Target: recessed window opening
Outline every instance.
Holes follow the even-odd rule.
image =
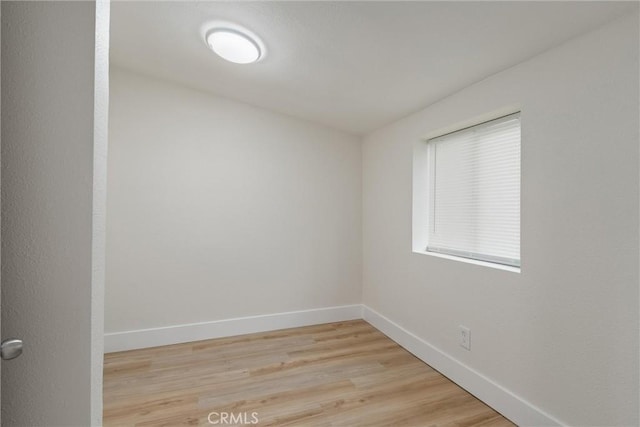
[[[428,214],[427,252],[432,252],[520,268],[520,142],[521,138],[520,113],[516,113],[428,140]]]

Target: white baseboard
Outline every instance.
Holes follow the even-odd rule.
[[[447,354],[368,307],[363,305],[363,318],[369,323],[420,359],[434,368],[515,423],[520,426],[560,426],[564,424],[518,396]]]
[[[358,319],[362,319],[362,304],[350,305],[255,316],[173,326],[111,333],[106,333],[104,337],[104,353],[137,349],[217,338],[297,327]]]

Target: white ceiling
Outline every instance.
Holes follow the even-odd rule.
[[[178,82],[199,89],[357,134],[366,133],[420,109],[464,87],[576,36],[596,28],[626,13],[634,13],[636,5],[630,2],[347,2],[318,1],[313,2],[112,2],[111,29],[111,61],[117,65]],[[207,23],[220,20],[236,23],[249,29],[261,37],[268,50],[267,56],[255,65],[241,65],[227,63],[208,50],[201,34]]]

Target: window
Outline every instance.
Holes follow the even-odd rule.
[[[427,191],[427,251],[517,267],[520,263],[520,112],[438,137],[427,141],[428,174]]]

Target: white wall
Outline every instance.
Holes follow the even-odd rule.
[[[94,168],[104,167],[105,157],[94,159],[94,143],[106,147],[106,134],[95,136],[94,127],[106,123],[105,109],[94,115],[94,93],[106,90],[106,76],[96,75],[96,59],[105,66],[107,57],[96,57],[96,46],[104,47],[105,39],[95,40],[96,29],[108,19],[108,5],[99,4],[100,15],[96,17],[96,4],[91,2],[2,2],[2,337],[21,337],[25,343],[24,354],[15,360],[2,362],[2,425],[39,426],[76,426],[99,425],[101,418],[102,339],[100,261],[94,258],[95,252],[100,252],[100,243],[94,241],[94,228],[100,220],[92,217],[93,190],[104,192],[105,181],[94,183]]]
[[[359,303],[361,299],[361,148],[360,139],[327,128],[114,68],[111,75],[107,240],[106,333]]]
[[[638,415],[638,225],[638,139],[639,118],[638,95],[638,19],[626,18],[477,83],[409,117],[366,136],[363,146],[363,263],[364,303],[423,339],[565,423],[573,425],[639,425]],[[412,253],[411,228],[412,204],[412,160],[414,145],[432,132],[516,105],[522,110],[522,215],[521,232],[522,270],[521,274]],[[458,345],[458,327],[461,323],[471,328],[472,350],[468,352]]]

